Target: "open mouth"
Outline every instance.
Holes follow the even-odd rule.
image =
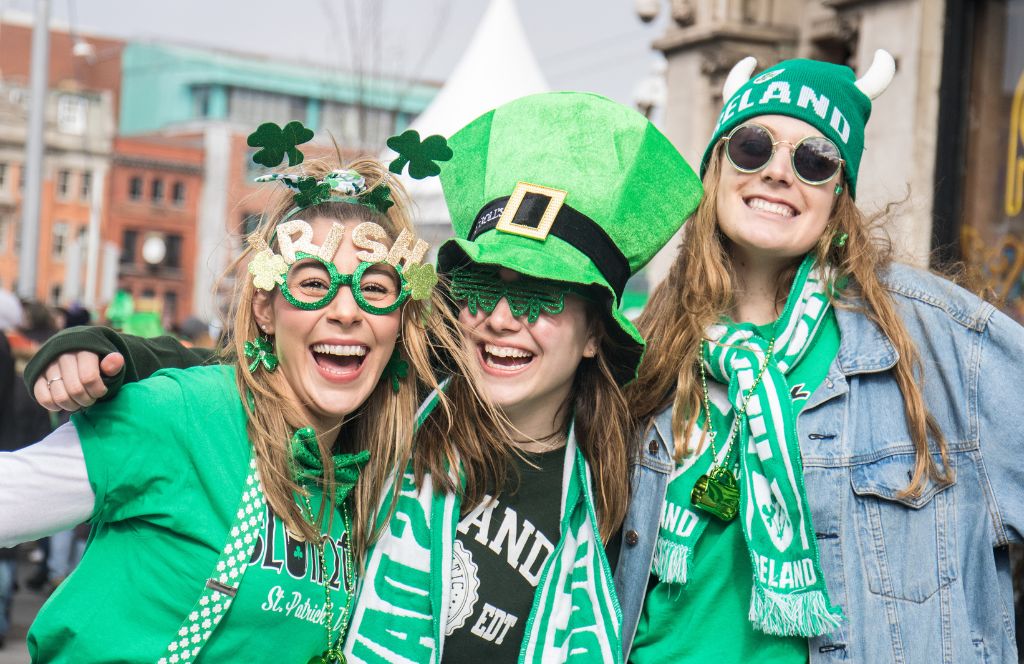
[[[495,369],[506,371],[513,371],[521,369],[529,365],[534,360],[534,354],[519,348],[488,343],[484,343],[479,346],[482,359],[486,366]]]
[[[356,372],[360,369],[368,353],[368,347],[359,345],[313,344],[310,348],[316,363],[321,370],[330,375],[342,376]]]
[[[752,209],[785,218],[790,218],[800,214],[797,210],[787,204],[769,201],[758,197],[743,199],[747,206]]]

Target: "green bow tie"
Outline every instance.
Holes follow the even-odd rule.
[[[292,435],[291,448],[299,483],[305,483],[323,479],[324,470],[315,432],[311,427],[303,427]],[[368,449],[355,454],[338,454],[333,456],[336,490],[336,502],[342,501],[356,484],[361,468],[369,461],[370,454]]]

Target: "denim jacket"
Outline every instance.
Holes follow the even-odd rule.
[[[1013,598],[1006,544],[1022,542],[1024,515],[1024,329],[993,307],[944,280],[906,266],[893,265],[882,276],[921,358],[920,383],[927,406],[946,439],[955,482],[946,485],[929,482],[919,497],[901,497],[914,467],[914,451],[904,414],[902,397],[891,370],[899,356],[881,330],[860,311],[836,307],[842,344],[826,378],[810,397],[797,420],[805,480],[823,571],[832,602],[842,607],[846,618],[836,632],[808,640],[810,664],[841,661],[863,663],[1016,663]],[[632,501],[623,526],[623,546],[614,577],[623,613],[623,643],[627,657],[642,609],[668,476],[672,467],[670,411],[657,415],[634,455]]]

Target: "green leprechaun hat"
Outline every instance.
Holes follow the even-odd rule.
[[[587,93],[561,92],[526,96],[484,114],[453,135],[448,142],[455,156],[441,165],[441,179],[456,237],[439,248],[438,265],[443,274],[469,262],[505,267],[533,277],[585,286],[606,301],[609,331],[629,351],[611,359],[621,385],[633,379],[645,345],[636,327],[620,311],[625,283],[665,245],[697,206],[703,193],[699,178],[667,138],[640,113],[603,97]]]

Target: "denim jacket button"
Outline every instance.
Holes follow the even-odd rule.
[[[652,439],[649,443],[648,450],[651,455],[656,455],[658,451],[658,445],[657,440]]]
[[[625,541],[627,545],[632,546],[636,546],[639,541],[639,535],[636,530],[628,530],[625,535]]]

